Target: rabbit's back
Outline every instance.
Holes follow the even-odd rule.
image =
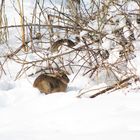
[[[67,88],[67,84],[63,83],[60,79],[57,78],[52,76],[48,76],[47,74],[42,74],[36,78],[33,85],[34,87],[39,89],[40,91],[41,92],[46,94],[50,93],[59,92],[65,92]]]

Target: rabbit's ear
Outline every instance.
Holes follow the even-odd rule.
[[[64,74],[65,76],[65,72],[61,70],[60,71],[56,71],[54,75],[56,76],[54,77],[61,78]]]
[[[66,75],[70,75],[67,71],[61,70],[60,70],[55,73],[59,73],[57,74],[61,76]]]
[[[50,77],[54,77],[54,78],[58,76],[54,73],[46,73],[46,75]]]

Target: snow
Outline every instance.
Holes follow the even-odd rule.
[[[138,82],[133,84],[127,88],[121,89],[110,93],[106,93],[91,99],[86,96],[80,98],[76,97],[81,93],[88,90],[93,89],[98,89],[101,87],[106,86],[104,82],[99,85],[91,79],[85,76],[79,75],[75,77],[75,74],[69,75],[70,81],[68,88],[66,93],[60,92],[62,93],[47,94],[49,95],[42,94],[36,89],[32,85],[35,77],[23,77],[16,80],[16,75],[21,69],[21,65],[16,63],[12,61],[8,61],[4,67],[7,71],[6,72],[7,76],[4,75],[0,80],[0,140],[54,140],[58,139],[65,140],[121,140],[127,139],[128,140],[140,140],[140,83]],[[139,51],[137,51],[135,59],[133,61],[133,66],[137,67],[136,73],[140,75]],[[106,39],[104,42],[103,47],[106,49],[114,43]],[[112,51],[112,53],[114,60],[112,60],[113,57],[109,58],[110,63],[116,60],[115,57],[119,57],[114,55]],[[9,41],[9,45],[14,45],[14,36]],[[139,48],[139,41],[134,43],[137,50]],[[35,59],[34,55],[32,54],[28,56],[30,60]],[[93,90],[89,92],[92,94],[98,90]],[[80,35],[82,36],[87,33],[83,31]],[[29,71],[34,73],[34,68]],[[26,4],[27,5],[31,6],[31,2]],[[11,24],[14,23],[14,19],[12,19]],[[0,51],[3,52],[3,48],[0,48]],[[15,31],[10,31],[11,34]],[[9,13],[9,17],[12,15]],[[101,73],[101,79],[103,76]]]
[[[138,89],[126,89],[118,91],[112,93],[99,96],[94,99],[84,98],[77,98],[78,90],[82,85],[82,81],[87,82],[87,78],[80,76],[76,81],[77,85],[71,83],[67,93],[58,93],[50,94],[46,96],[45,94],[40,94],[38,90],[33,88],[31,83],[25,79],[21,79],[15,82],[11,82],[3,81],[4,85],[10,84],[9,88],[5,89],[0,88],[0,139],[5,140],[11,139],[12,140],[25,139],[29,140],[32,139],[36,140],[39,139],[43,140],[48,139],[55,140],[56,138],[65,139],[104,139],[129,139],[133,139],[137,140],[140,136],[140,123],[139,119],[140,115],[140,107],[139,109],[140,101],[140,93]]]

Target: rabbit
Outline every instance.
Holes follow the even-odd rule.
[[[41,93],[50,94],[48,93],[61,92],[65,92],[67,88],[67,84],[69,83],[69,79],[65,73],[66,72],[59,72],[55,73],[45,73],[38,76],[35,80],[33,84],[33,87],[38,88]]]

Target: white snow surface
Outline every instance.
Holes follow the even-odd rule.
[[[70,82],[66,93],[61,93],[47,94],[49,95],[42,94],[36,89],[32,86],[34,79],[33,77],[26,78],[22,78],[18,80],[14,81],[13,78],[7,77],[3,77],[0,81],[0,140],[54,140],[58,139],[63,140],[127,140],[139,140],[140,138],[140,83],[133,84],[128,88],[126,88],[112,92],[108,94],[106,93],[96,97],[92,99],[85,97],[80,98],[76,97],[84,90],[82,89],[87,90],[94,86],[94,82],[90,79],[86,77],[80,75],[73,79],[75,75],[69,75]],[[17,64],[11,62],[8,69],[10,73],[11,77],[15,74],[16,69],[20,69]],[[135,72],[140,75],[139,66],[139,56],[138,53],[135,59],[135,66],[139,69]],[[31,6],[31,2],[28,2],[27,5]],[[105,85],[96,85],[97,87]],[[90,91],[90,94],[93,94],[92,91]],[[15,42],[11,39],[12,43]],[[11,15],[9,12],[9,18]],[[14,18],[12,22],[13,24]]]
[[[140,101],[140,90],[134,88],[126,89],[114,92],[107,94],[101,95],[93,99],[85,98],[77,98],[76,95],[78,94],[80,87],[84,87],[86,81],[87,82],[87,78],[80,76],[76,80],[77,86],[74,82],[70,84],[67,93],[56,93],[47,95],[41,94],[38,90],[33,88],[31,83],[33,79],[30,79],[30,82],[26,79],[17,80],[16,82],[8,81],[2,81],[1,84],[6,88],[0,87],[0,139],[3,140],[39,140],[37,139],[43,140],[50,139],[48,140],[63,139],[76,139],[97,139],[101,140],[104,139],[108,140],[114,139],[116,140],[121,139],[125,139],[129,140],[133,139],[138,140],[140,137],[140,107],[139,109]]]

